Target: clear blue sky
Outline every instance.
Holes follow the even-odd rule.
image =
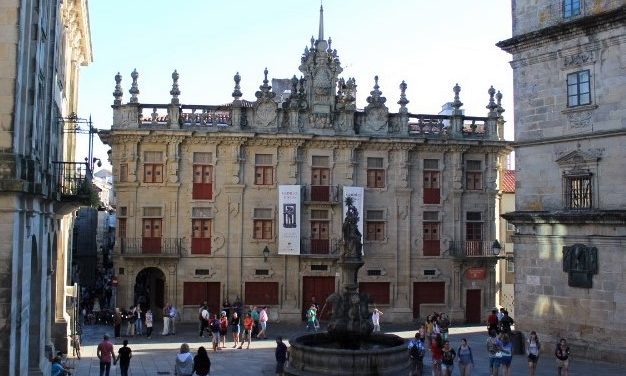
[[[299,73],[300,57],[313,34],[317,38],[320,0],[247,0],[231,1],[209,0],[101,0],[93,1],[89,5],[94,62],[81,70],[79,98],[79,116],[87,117],[91,114],[96,128],[107,129],[111,127],[114,77],[119,70],[123,77],[124,102],[129,101],[130,73],[135,67],[139,73],[139,101],[146,103],[169,103],[172,71],[176,68],[180,75],[181,104],[222,104],[232,100],[233,76],[239,70],[244,99],[253,100],[255,92],[262,83],[264,67],[268,68],[270,78],[288,78]],[[398,111],[399,83],[406,80],[409,111],[413,113],[439,113],[442,104],[453,99],[452,87],[458,82],[462,89],[461,100],[468,115],[486,116],[489,85],[503,92],[508,140],[513,138],[512,71],[508,63],[511,57],[494,44],[511,36],[511,6],[509,0],[325,0],[324,5],[324,27],[326,40],[330,36],[344,69],[342,77],[355,77],[357,85],[357,105],[362,109],[374,83],[373,77],[378,74],[380,87],[391,111]],[[95,156],[106,160],[106,148],[96,138]],[[76,155],[86,155],[86,148],[81,148]]]

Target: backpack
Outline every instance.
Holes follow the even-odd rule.
[[[425,352],[423,348],[420,347],[415,343],[410,347],[409,352],[410,357],[414,359],[422,359],[424,355]]]

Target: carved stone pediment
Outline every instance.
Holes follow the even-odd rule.
[[[576,150],[566,153],[557,158],[555,162],[560,166],[565,167],[569,167],[582,166],[590,164],[595,163],[600,159],[602,154],[601,150],[591,150],[586,152],[581,150]]]

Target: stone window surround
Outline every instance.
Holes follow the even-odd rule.
[[[275,221],[276,211],[274,207],[256,207],[252,208],[251,217],[253,223],[252,228],[248,241],[252,243],[273,243],[277,242],[276,229],[274,223]],[[271,230],[272,234],[270,238],[255,238],[255,223],[257,220],[268,221],[272,222],[272,228]],[[256,209],[266,209],[271,211],[270,215],[266,217],[264,216],[256,216]]]
[[[368,222],[372,222],[383,223],[384,235],[384,240],[369,240],[366,238],[366,234],[363,234],[363,243],[373,243],[386,244],[389,240],[387,224],[388,220],[388,208],[372,207],[367,207],[362,211],[364,211],[363,215],[364,219],[364,231],[367,232],[367,226]],[[368,218],[367,213],[370,211],[377,211],[382,212],[381,219],[372,219]]]

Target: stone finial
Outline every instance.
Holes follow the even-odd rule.
[[[498,89],[496,96],[496,102],[497,106],[496,111],[498,113],[498,117],[501,118],[502,118],[502,114],[506,111],[505,110],[501,105],[502,98],[503,96],[499,90]]]
[[[297,95],[299,81],[295,74],[294,74],[291,80],[291,96],[293,97]]]
[[[303,76],[301,76],[299,80],[299,87],[298,94],[303,97],[304,97],[305,91],[304,86],[305,80]]]
[[[333,51],[331,46],[332,44],[332,39],[333,38],[329,37],[328,42],[328,47],[327,52],[332,53]]]
[[[233,90],[232,96],[235,100],[239,100],[242,96],[242,93],[240,89],[240,84],[241,78],[239,72],[237,72],[233,78],[235,83],[234,92]]]
[[[372,91],[370,92],[371,96],[367,98],[367,102],[370,104],[383,104],[386,102],[386,98],[382,96],[382,92],[379,90],[380,86],[378,84],[378,80],[379,78],[377,74],[374,78],[375,82],[375,84]]]
[[[409,101],[406,97],[406,93],[407,85],[404,80],[403,80],[399,87],[401,91],[400,99],[397,103],[401,106],[399,112],[402,113],[408,113],[408,110],[406,106],[409,102]]]
[[[138,103],[138,98],[137,96],[140,92],[138,88],[138,85],[137,80],[139,75],[136,69],[135,68],[131,74],[132,82],[131,87],[129,90],[130,95],[131,93],[130,103]]]
[[[123,96],[123,92],[121,86],[122,75],[118,72],[115,76],[115,83],[116,81],[115,89],[113,93],[114,98],[114,105],[117,106],[121,105],[122,98]]]
[[[178,96],[179,96],[181,92],[180,92],[178,83],[179,75],[176,69],[172,74],[172,79],[173,81],[172,88],[170,91],[170,95],[172,95],[171,104],[179,105],[179,100]]]
[[[343,78],[339,78],[337,82],[337,96],[339,100],[342,100],[344,95],[345,80]]]
[[[323,17],[323,7],[321,3],[320,8],[320,16],[319,23],[318,40],[324,40],[324,36]]]
[[[352,77],[346,81],[344,96],[346,102],[352,102],[356,100],[356,89],[357,87],[355,79]]]
[[[463,104],[460,100],[460,98],[459,94],[461,90],[461,87],[460,87],[457,82],[453,88],[454,96],[454,100],[452,104],[452,107],[456,110],[454,111],[459,111],[461,106],[463,106]]]
[[[267,77],[268,75],[268,70],[266,67],[264,70],[264,77],[263,84],[258,88],[261,90],[256,92],[255,95],[258,99],[271,99],[275,97],[276,93],[272,92],[271,91],[272,86],[268,85],[269,81]]]
[[[315,40],[313,36],[311,36],[311,41],[310,39],[311,45],[311,49],[314,49],[315,47]]]
[[[494,96],[496,92],[492,85],[488,90],[489,98],[489,102],[486,108],[490,110],[490,114],[493,113],[494,113],[498,106],[497,105],[494,100]]]

